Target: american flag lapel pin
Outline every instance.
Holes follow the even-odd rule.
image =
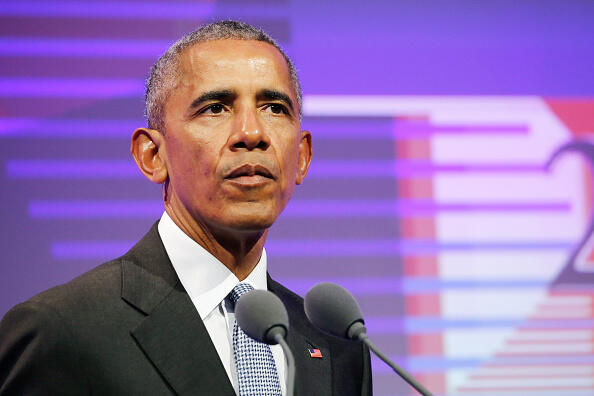
[[[311,358],[321,358],[323,357],[321,352],[320,349],[308,349],[309,353]]]

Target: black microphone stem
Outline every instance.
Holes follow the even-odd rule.
[[[377,356],[387,364],[403,379],[423,396],[434,396],[418,382],[409,374],[393,362],[372,343],[367,336],[365,332],[360,332],[357,336],[357,338],[367,345]]]
[[[279,331],[273,337],[276,342],[282,347],[287,363],[287,369],[288,371],[286,381],[286,396],[294,396],[295,371],[295,362],[294,357],[290,349],[283,336]]]

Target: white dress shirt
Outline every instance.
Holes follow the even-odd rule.
[[[233,353],[233,329],[235,317],[232,305],[226,297],[240,281],[226,266],[183,232],[164,211],[158,226],[158,230],[166,251],[181,282],[188,294],[207,330],[236,393],[238,394],[238,382]],[[242,283],[249,283],[254,289],[267,290],[267,262],[265,249],[257,265]],[[285,372],[285,359],[280,345],[272,345],[271,350],[274,357],[283,395],[286,395]]]

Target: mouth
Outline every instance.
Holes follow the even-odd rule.
[[[258,184],[270,181],[277,180],[273,174],[269,169],[262,165],[246,164],[234,169],[228,174],[223,179],[231,181],[241,184]]]

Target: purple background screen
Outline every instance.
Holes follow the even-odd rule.
[[[204,22],[225,18],[239,19],[260,26],[276,38],[296,63],[307,104],[303,127],[313,132],[315,157],[310,175],[270,233],[268,248],[270,273],[302,295],[314,284],[324,280],[337,281],[354,291],[369,321],[370,334],[382,349],[428,384],[438,394],[470,394],[477,390],[456,385],[458,370],[474,370],[493,356],[458,357],[448,353],[449,329],[514,328],[516,319],[451,321],[443,314],[423,314],[425,305],[445,308],[448,290],[516,287],[547,287],[547,282],[534,280],[473,282],[444,280],[439,275],[415,277],[415,266],[431,265],[422,259],[444,247],[425,239],[410,240],[410,217],[430,218],[440,210],[466,210],[441,206],[433,201],[414,202],[403,190],[403,180],[414,180],[420,163],[408,163],[404,151],[417,160],[414,144],[402,150],[395,129],[409,135],[429,130],[416,122],[429,114],[398,117],[375,109],[365,99],[368,95],[438,97],[539,97],[581,101],[594,99],[594,1],[299,1],[295,0],[201,1],[130,0],[126,1],[20,1],[0,1],[0,168],[3,259],[0,270],[0,316],[12,306],[45,289],[68,280],[106,260],[119,256],[144,234],[161,213],[160,188],[145,180],[129,157],[129,141],[132,131],[143,124],[143,82],[152,63],[174,40]],[[594,356],[591,349],[574,364],[587,369],[584,382],[577,385],[560,379],[559,395],[585,395],[594,390]],[[374,380],[376,395],[409,395],[407,386],[374,359]],[[321,110],[314,101],[327,95],[354,96],[353,109],[366,108],[357,115]],[[482,210],[546,211],[566,214],[568,203],[545,206],[487,207]],[[525,136],[529,128],[519,122],[497,128],[510,136]],[[576,240],[548,241],[544,249],[569,249]],[[421,221],[420,235],[433,235],[435,223]],[[477,394],[499,394],[496,387],[482,389]],[[481,249],[469,242],[456,248]],[[427,172],[437,171],[429,164],[421,164]]]

